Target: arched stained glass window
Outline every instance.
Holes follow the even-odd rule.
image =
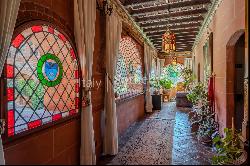
[[[13,136],[17,134],[43,125],[72,115],[77,113],[79,108],[79,71],[77,59],[73,49],[69,41],[65,35],[57,29],[51,26],[45,25],[36,25],[25,29],[14,38],[9,49],[8,56],[6,62],[7,98],[8,102],[7,107],[7,116],[8,136]]]
[[[127,36],[123,36],[120,42],[119,51],[119,53],[116,67],[115,84],[115,92],[119,95],[130,94],[134,94],[143,92],[143,83],[142,68],[142,64],[141,55],[142,53],[138,46],[138,44],[131,37]]]

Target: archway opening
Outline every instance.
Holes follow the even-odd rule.
[[[235,126],[236,130],[241,131],[242,127],[242,123],[244,118],[244,85],[245,53],[245,35],[244,30],[239,30],[232,36],[227,44],[226,51],[227,59],[226,68],[226,90],[227,94],[226,98],[227,112],[227,127],[231,127],[233,122]],[[232,118],[234,118],[234,121],[232,121]]]
[[[235,60],[234,71],[235,75],[234,84],[234,101],[235,105],[234,112],[234,120],[235,126],[238,131],[241,130],[244,116],[244,75],[245,57],[245,46],[244,48],[245,41],[245,37],[246,36],[242,35],[237,42],[235,46]]]

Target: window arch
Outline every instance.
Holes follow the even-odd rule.
[[[79,68],[77,58],[70,42],[66,36],[59,29],[47,24],[38,24],[33,26],[29,26],[15,36],[11,43],[8,54],[5,67],[6,71],[5,78],[6,78],[7,106],[7,135],[10,137],[22,132],[36,128],[41,126],[78,113],[79,109],[79,89],[80,85],[79,76]]]
[[[130,37],[128,36],[123,36],[120,41],[119,52],[119,53],[116,66],[115,83],[114,82],[115,88],[115,92],[120,96],[137,94],[143,92],[143,84],[142,63],[142,58],[141,60],[142,53],[136,41]]]

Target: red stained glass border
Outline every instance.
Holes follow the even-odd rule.
[[[42,120],[38,119],[40,120],[38,120],[31,122],[28,123],[28,129],[31,129],[36,128],[42,125]]]
[[[14,69],[13,65],[6,64],[8,65],[6,65],[7,73],[6,77],[9,78],[13,78],[14,76]]]
[[[21,34],[17,35],[16,37],[12,42],[12,46],[16,48],[18,48],[24,40],[24,36]]]
[[[76,97],[75,100],[75,108],[78,109],[79,107],[79,97]]]
[[[69,111],[69,115],[73,115],[77,113],[75,109]]]
[[[79,93],[79,83],[76,83],[75,86],[75,93]]]
[[[54,34],[54,28],[50,27],[48,27],[48,29],[49,33]]]
[[[75,53],[73,49],[70,50],[70,54],[72,58],[72,59],[76,59],[76,57]]]
[[[75,79],[79,79],[79,71],[77,70],[75,70]]]
[[[7,97],[8,101],[13,101],[14,99],[14,88],[7,88]]]
[[[32,32],[36,33],[39,32],[43,31],[43,30],[42,26],[38,25],[34,26],[31,27]]]
[[[58,37],[64,42],[68,41],[67,40],[65,36],[64,35],[60,33],[59,35],[58,33]]]
[[[8,136],[13,136],[14,134],[14,122],[15,124],[14,117],[14,110],[9,110],[8,113]]]
[[[61,113],[57,114],[52,116],[52,121],[56,121],[62,118],[62,117]]]

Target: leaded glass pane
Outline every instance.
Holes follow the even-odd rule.
[[[75,54],[70,43],[64,35],[56,29],[53,28],[46,25],[36,25],[28,28],[21,32],[12,42],[8,54],[6,65],[7,89],[8,107],[8,136],[12,136],[21,132],[35,128],[47,123],[72,115],[78,112],[79,84],[79,77],[75,77],[75,74],[78,70],[78,66]]]
[[[137,43],[132,38],[128,36],[123,36],[120,42],[119,51],[119,53],[116,66],[115,85],[115,92],[119,95],[121,96],[127,94],[132,94],[139,93],[143,92],[143,88],[142,67],[142,59],[141,61],[142,52],[139,47]]]

